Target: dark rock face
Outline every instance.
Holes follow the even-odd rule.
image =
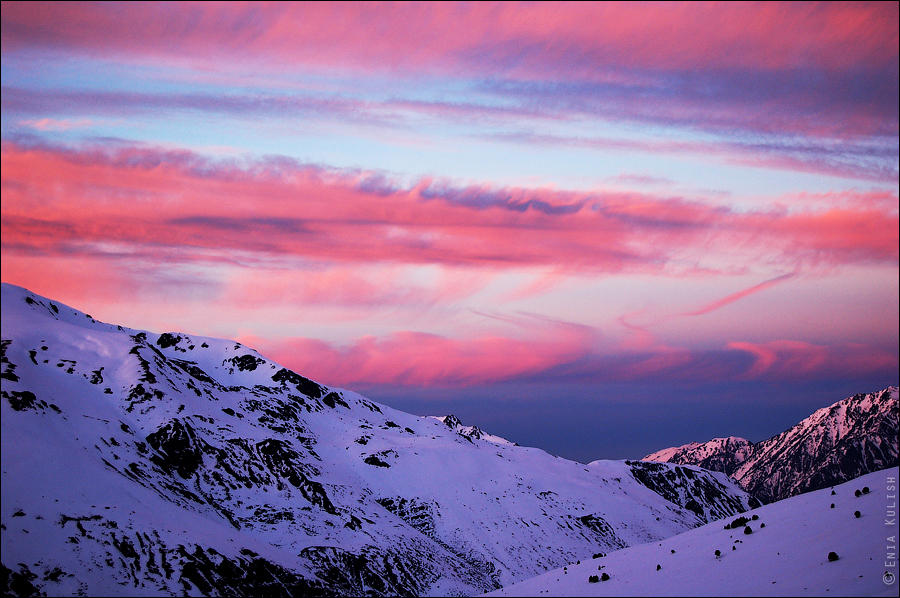
[[[786,431],[762,442],[751,444],[741,439],[717,439],[708,443],[688,445],[670,453],[667,460],[674,463],[692,464],[730,475],[749,493],[766,502],[834,485],[862,475],[898,464],[898,410],[897,387],[891,387],[875,393],[855,395],[819,410]],[[650,460],[659,452],[645,458]]]
[[[312,398],[321,398],[324,390],[322,386],[286,368],[281,368],[276,374],[272,376],[272,380],[285,384],[290,384],[294,385],[296,389],[305,395]]]
[[[180,420],[176,419],[167,423],[155,432],[148,435],[146,439],[148,444],[158,451],[159,455],[154,457],[154,462],[167,470],[176,472],[183,478],[189,478],[199,467],[202,463],[203,449],[192,427]]]
[[[179,336],[171,333],[164,333],[160,335],[156,343],[163,349],[175,346],[183,339]]]
[[[725,485],[712,477],[700,475],[689,467],[673,467],[659,463],[640,461],[626,461],[635,479],[670,502],[694,513],[701,522],[705,523],[731,515],[742,512],[744,507],[741,501],[732,496]],[[758,501],[751,500],[750,508],[754,508],[759,505]]]
[[[330,392],[322,398],[322,402],[326,405],[331,408],[335,408],[339,404],[345,408],[349,409],[349,406],[338,393],[334,392]]]
[[[265,362],[264,360],[250,354],[246,354],[241,356],[232,358],[225,361],[225,363],[231,363],[240,371],[254,371],[257,367]]]

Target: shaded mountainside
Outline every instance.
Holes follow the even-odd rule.
[[[437,595],[482,593],[599,552],[665,538],[719,517],[734,515],[752,505],[750,497],[722,475],[691,467],[612,461],[583,464],[555,457],[535,448],[521,447],[448,417],[420,417],[394,410],[349,391],[327,387],[282,367],[237,342],[170,333],[155,334],[97,322],[93,317],[11,285],[2,285],[2,580],[4,594],[160,595],[183,594],[222,595]]]
[[[754,445],[741,438],[715,439],[706,443],[695,443],[658,451],[645,457],[643,461],[663,461],[682,464],[692,464],[729,474],[749,493],[767,502],[840,483],[870,472],[898,465],[898,404],[896,387],[890,387],[876,393],[858,394],[816,411],[810,416],[784,432]]]

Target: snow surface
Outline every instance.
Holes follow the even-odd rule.
[[[618,550],[602,558],[588,559],[488,594],[492,596],[779,596],[897,596],[896,583],[889,585],[882,580],[887,572],[897,577],[897,493],[898,469],[894,467],[865,475],[831,489],[824,489],[793,497],[760,507],[743,515],[759,517],[748,522],[753,533],[746,535],[742,528],[725,530],[723,521],[714,522],[664,540]],[[590,583],[589,576],[610,575],[609,580]],[[832,551],[838,553],[839,560],[830,562],[827,555]],[[871,491],[856,498],[855,491],[868,487]]]
[[[747,508],[752,499],[728,479],[694,467],[607,460],[585,465],[434,418],[406,414],[346,390],[325,387],[287,370],[237,342],[176,333],[156,334],[98,322],[88,315],[15,286],[2,285],[2,559],[4,574],[29,580],[46,594],[130,595],[292,593],[308,591],[347,594],[477,594],[604,551],[661,539]]]

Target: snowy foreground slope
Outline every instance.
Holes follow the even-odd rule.
[[[898,520],[896,516],[898,469],[894,467],[866,475],[835,487],[833,496],[828,488],[782,500],[745,513],[752,534],[745,534],[743,525],[724,530],[725,522],[715,522],[662,541],[631,547],[547,573],[489,594],[493,596],[766,596],[896,596]],[[589,577],[609,575],[608,580],[591,583]],[[855,497],[855,491],[868,487],[871,492]],[[839,557],[829,562],[828,554],[833,551]],[[894,580],[889,586],[883,579]]]
[[[38,591],[51,595],[274,595],[319,594],[374,595],[477,594],[598,553],[668,537],[717,518],[734,516],[755,502],[725,476],[694,467],[619,461],[579,464],[488,435],[453,418],[420,417],[397,411],[348,391],[325,387],[282,367],[234,341],[137,331],[95,321],[91,316],[9,284],[2,287],[2,592],[18,596]]]
[[[693,443],[661,450],[646,456],[643,460],[690,464],[728,474],[751,494],[767,502],[849,480],[866,473],[898,465],[898,434],[900,430],[897,387],[889,387],[879,392],[855,395],[818,410],[786,431],[755,444],[741,438],[717,438],[704,443]]]

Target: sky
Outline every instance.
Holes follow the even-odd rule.
[[[2,3],[2,279],[91,313],[97,319],[138,328],[236,339],[307,376],[420,415],[452,413],[493,433],[576,460],[637,457],[667,446],[732,434],[761,441],[835,400],[898,383],[898,351],[898,3],[189,3]]]

